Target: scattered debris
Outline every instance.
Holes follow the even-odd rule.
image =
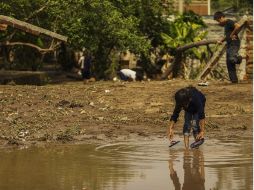
[[[202,82],[198,83],[198,86],[208,86],[210,84],[207,82]]]

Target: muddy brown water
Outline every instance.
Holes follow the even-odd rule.
[[[84,145],[52,146],[45,148],[40,148],[36,147],[16,150],[4,149],[0,149],[0,189],[9,190],[175,190],[211,190],[247,190],[252,189],[253,178],[252,138],[245,139],[231,139],[217,140],[207,139],[200,149],[186,151],[184,150],[182,141],[173,148],[168,148],[168,143],[166,139],[150,139],[139,141],[125,141],[102,145]]]

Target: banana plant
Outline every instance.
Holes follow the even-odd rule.
[[[200,23],[193,21],[187,17],[181,16],[175,20],[171,25],[168,33],[161,33],[161,37],[163,40],[164,44],[164,48],[171,53],[171,55],[175,56],[175,60],[174,62],[180,63],[183,62],[184,64],[187,57],[199,59],[202,63],[205,59],[206,54],[206,50],[203,48],[192,48],[187,50],[183,52],[176,51],[177,48],[186,44],[200,41],[205,38],[206,34],[207,36],[207,31],[204,30],[205,26],[204,26],[201,21]],[[173,76],[176,77],[181,66],[181,64],[173,64],[172,69],[173,67]],[[163,75],[167,76],[167,72]]]
[[[170,34],[162,33],[161,36],[164,42],[165,47],[170,49],[174,51],[175,50],[179,47],[189,43],[196,42],[200,41],[200,40],[204,39],[207,34],[207,31],[202,30],[204,26],[195,23],[180,21],[178,19],[178,21],[172,24],[170,30]],[[197,58],[201,56],[202,52],[197,49],[189,51],[186,51],[187,55],[196,55]]]

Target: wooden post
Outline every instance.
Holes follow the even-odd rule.
[[[220,58],[222,57],[226,50],[226,44],[223,44],[222,46],[210,60],[207,64],[205,68],[206,69],[203,69],[201,73],[198,75],[197,79],[205,80],[208,75],[212,70],[218,63]]]

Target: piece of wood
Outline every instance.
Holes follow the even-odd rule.
[[[205,68],[201,71],[197,78],[198,80],[202,79],[200,80],[205,80],[208,75],[218,63],[220,58],[222,57],[226,50],[226,44],[223,44],[221,48],[217,51],[207,64]]]
[[[4,31],[7,30],[8,25],[4,24],[0,24],[0,31]]]
[[[68,37],[50,31],[34,25],[28,23],[23,21],[17,20],[17,19],[2,15],[0,15],[0,24],[5,24],[12,27],[16,28],[31,34],[38,36],[42,34],[43,35],[48,36],[55,39],[65,42],[67,42]]]

